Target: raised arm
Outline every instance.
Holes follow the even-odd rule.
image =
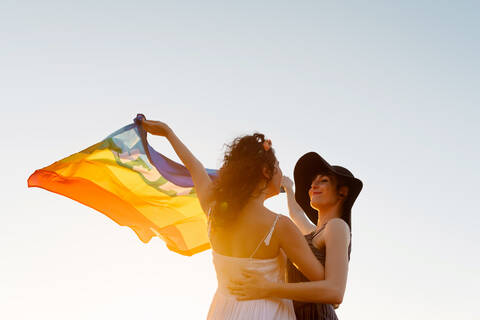
[[[201,205],[204,212],[207,212],[209,205],[209,198],[212,182],[202,163],[198,160],[176,135],[172,129],[166,124],[160,121],[142,120],[142,126],[147,132],[152,134],[166,137],[169,142],[180,159],[190,173]]]
[[[272,282],[265,279],[261,273],[247,270],[243,271],[245,279],[232,282],[229,288],[231,293],[236,295],[238,300],[243,300],[258,299],[268,297],[273,297],[286,298],[301,301],[318,303],[339,304],[342,302],[346,286],[348,270],[348,247],[350,239],[350,232],[347,224],[342,219],[332,219],[324,229],[327,255],[325,273],[325,280],[296,283],[290,283]]]
[[[289,178],[283,175],[282,180],[282,185],[286,191],[289,213],[290,217],[303,234],[308,234],[315,230],[316,226],[312,223],[301,208],[296,201],[293,189],[293,181]]]

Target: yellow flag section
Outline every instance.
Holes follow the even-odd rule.
[[[197,198],[191,177],[185,167],[167,158],[153,149],[146,140],[146,133],[138,123],[134,123],[115,132],[99,143],[41,169],[35,171],[28,179],[28,187],[39,187],[63,195],[95,209],[104,214],[120,225],[130,227],[144,243],[148,243],[153,236],[158,236],[164,240],[170,250],[189,256],[210,248],[207,232],[206,218]],[[215,179],[216,170],[207,169],[210,176]]]

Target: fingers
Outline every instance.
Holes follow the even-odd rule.
[[[241,287],[233,285],[229,285],[231,286],[227,286],[228,290],[229,290],[230,294],[234,295],[236,299],[237,300],[241,301],[258,299],[259,298],[255,296],[257,295],[252,295],[248,293],[248,290],[245,290]]]
[[[231,279],[230,281],[231,285],[235,285],[240,286],[246,283],[244,282],[246,281],[240,280],[235,280]]]
[[[241,296],[245,295],[245,294],[242,289],[229,288],[229,292],[234,295]]]
[[[227,286],[227,287],[229,290],[233,290],[238,291],[243,290],[243,286],[241,282],[237,282],[231,281],[230,282]]]
[[[238,297],[245,297],[245,293],[243,289],[241,287],[235,286],[227,286],[228,291],[229,289],[230,294],[234,295]]]
[[[293,182],[290,178],[286,176],[282,176],[281,185],[285,188],[291,188],[293,186]]]
[[[233,290],[229,290],[231,294],[235,296],[236,300],[240,301],[251,300],[255,299],[255,297],[250,296],[245,293],[241,291]]]

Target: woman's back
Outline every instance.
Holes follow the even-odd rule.
[[[225,256],[245,258],[252,257],[260,259],[267,259],[275,257],[279,254],[279,239],[274,229],[280,216],[264,208],[256,208],[252,210],[246,210],[232,223],[228,225],[219,227],[215,227],[215,225],[210,225],[210,230],[209,234],[212,247],[214,251]],[[262,241],[269,235],[268,245],[262,244]]]
[[[275,298],[244,301],[239,301],[229,292],[228,287],[232,280],[239,279],[243,270],[250,270],[260,272],[268,279],[275,282],[285,282],[285,257],[279,250],[278,245],[271,247],[274,232],[279,216],[274,214],[269,214],[253,221],[251,225],[240,222],[231,228],[223,230],[212,236],[216,245],[213,245],[212,254],[218,282],[218,287],[209,311],[208,319],[295,319],[292,300]],[[273,218],[268,229],[264,228],[263,223],[269,220]],[[275,257],[263,258],[258,258],[256,254],[264,256],[270,255],[275,252]],[[217,252],[216,250],[224,250],[228,255]],[[252,231],[252,236],[249,236],[249,225]]]

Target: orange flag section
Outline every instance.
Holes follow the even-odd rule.
[[[154,236],[158,236],[165,241],[169,249],[178,253],[189,256],[210,248],[207,232],[206,220],[193,187],[178,185],[180,180],[170,174],[177,167],[166,168],[169,163],[152,164],[148,151],[149,145],[145,146],[140,137],[139,128],[133,124],[116,132],[100,143],[34,172],[28,180],[28,187],[39,187],[65,196],[97,210],[107,216],[120,225],[130,227],[145,244]],[[169,170],[170,181],[163,176],[157,168]],[[125,132],[129,133],[127,143],[123,143]],[[133,138],[137,135],[138,139]]]

